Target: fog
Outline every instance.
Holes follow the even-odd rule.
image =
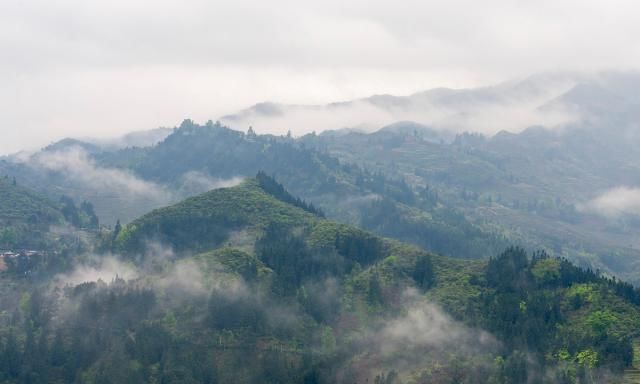
[[[399,121],[411,121],[423,124],[438,130],[456,133],[469,131],[492,135],[503,130],[516,133],[532,126],[544,126],[550,128],[562,127],[581,120],[580,114],[556,100],[577,85],[581,79],[590,77],[571,74],[550,74],[535,76],[503,83],[491,87],[459,90],[437,89],[407,96],[381,95],[355,101],[322,105],[292,105],[262,104],[222,118],[223,123],[240,130],[252,125],[257,132],[284,134],[290,131],[298,135],[330,129],[355,128],[370,132]]]
[[[31,154],[25,153],[8,158],[12,162],[25,165],[41,179],[41,183],[47,182],[55,186],[54,193],[71,196],[78,203],[85,200],[92,202],[99,217],[103,224],[112,225],[118,220],[127,222],[153,209],[171,204],[190,196],[214,189],[233,186],[239,184],[243,178],[237,177],[222,179],[212,177],[205,172],[195,171],[186,172],[174,187],[145,180],[129,170],[99,165],[87,150],[79,146],[71,146],[60,149],[48,149]]]
[[[608,190],[580,207],[584,211],[597,214],[607,218],[613,219],[628,215],[636,216],[640,214],[640,188],[635,188],[623,186]]]
[[[355,1],[293,2],[279,0],[265,5],[247,1],[216,1],[188,0],[84,2],[71,0],[53,2],[7,0],[0,3],[0,48],[4,54],[0,66],[3,141],[0,154],[38,147],[65,136],[113,137],[126,132],[174,125],[188,116],[200,122],[226,115],[262,101],[303,104],[321,104],[382,94],[406,95],[438,87],[477,87],[548,70],[593,71],[605,69],[638,69],[640,59],[635,47],[637,3],[627,0],[609,2],[547,1],[525,4],[494,0],[480,4],[469,0],[391,3],[378,1]]]

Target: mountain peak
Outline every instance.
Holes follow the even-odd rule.
[[[192,249],[203,250],[218,246],[225,240],[232,231],[247,230],[254,233],[272,223],[288,225],[303,224],[317,220],[320,216],[309,211],[309,206],[289,194],[274,180],[261,172],[256,177],[246,179],[237,186],[215,189],[187,199],[174,205],[155,210],[133,221],[118,234],[117,245],[128,251],[141,251],[146,241],[156,240],[170,244],[178,250]]]

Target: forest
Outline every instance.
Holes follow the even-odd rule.
[[[431,253],[417,247],[326,219],[321,211],[303,200],[292,196],[279,182],[262,172],[236,186],[213,190],[167,207],[158,209],[116,229],[97,231],[65,214],[60,217],[79,232],[96,233],[84,246],[58,254],[56,259],[29,259],[27,263],[9,261],[3,274],[0,340],[0,375],[5,383],[221,383],[225,382],[306,383],[522,383],[594,383],[619,381],[634,362],[634,341],[640,321],[640,291],[629,284],[540,251],[529,253],[520,247],[509,247],[485,261],[460,260]],[[70,211],[68,200],[56,205]]]

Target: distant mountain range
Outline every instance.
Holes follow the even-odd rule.
[[[635,208],[640,184],[640,134],[636,125],[639,99],[634,91],[640,76],[633,73],[607,73],[596,76],[558,74],[537,76],[492,87],[467,90],[433,90],[406,97],[383,96],[323,106],[294,106],[263,104],[221,120],[236,124],[247,119],[283,119],[292,114],[306,117],[295,127],[310,131],[309,124],[323,123],[323,131],[298,137],[255,133],[261,125],[248,120],[241,124],[255,124],[255,130],[237,131],[211,121],[201,126],[187,119],[180,127],[159,129],[148,133],[137,133],[109,144],[67,138],[31,155],[21,154],[0,159],[0,174],[18,177],[19,183],[58,200],[63,195],[92,202],[102,223],[113,225],[118,218],[124,223],[151,210],[210,189],[230,185],[261,170],[277,177],[289,190],[321,208],[330,217],[420,245],[437,252],[470,258],[487,257],[512,242],[534,249],[541,248],[635,282],[640,266],[640,245],[635,234],[640,224]],[[546,117],[549,110],[562,110],[580,118],[552,127],[541,125],[523,127],[519,133],[502,130],[493,135],[454,132],[437,121],[394,120],[413,109],[458,111],[454,114],[468,117],[493,107],[508,108],[523,102]],[[313,113],[358,116],[349,112],[363,103],[390,116],[386,125],[375,113],[366,117],[375,119],[382,128],[369,133],[362,121],[343,129],[333,129],[331,121],[313,119]],[[500,113],[491,120],[503,123],[508,116]]]
[[[381,95],[350,101],[332,103],[324,105],[292,105],[269,102],[261,103],[237,113],[224,116],[219,121],[233,128],[244,130],[251,126],[258,132],[284,134],[289,130],[296,135],[333,129],[354,128],[370,132],[399,121],[413,121],[441,131],[460,133],[465,131],[478,132],[491,135],[503,130],[516,133],[532,126],[555,128],[600,120],[603,116],[633,113],[638,104],[635,88],[640,82],[640,74],[627,72],[619,73],[611,72],[591,75],[571,73],[539,74],[520,80],[509,81],[495,86],[467,89],[453,89],[439,88],[405,96]]]
[[[520,383],[526,382],[581,383],[617,382],[625,369],[639,366],[637,336],[640,323],[640,268],[640,137],[638,126],[640,75],[608,73],[597,76],[547,75],[475,90],[434,90],[406,97],[383,96],[323,106],[294,106],[263,104],[216,122],[198,124],[187,118],[178,127],[138,133],[110,142],[67,138],[35,152],[0,157],[0,249],[38,248],[37,257],[9,252],[0,274],[0,378],[13,382],[34,378],[34,382],[209,382],[400,383],[465,382]],[[280,127],[282,134],[258,134],[270,124]]]

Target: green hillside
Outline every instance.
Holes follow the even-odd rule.
[[[18,262],[9,263],[16,268],[10,268],[16,273],[38,274],[47,268],[58,270],[64,267],[68,261],[67,254],[77,252],[89,246],[99,227],[99,222],[91,203],[82,202],[78,207],[71,198],[65,196],[56,202],[22,185],[12,178],[2,177],[0,181],[0,249],[13,252],[26,250],[37,251],[38,257],[21,258]]]
[[[65,219],[59,207],[45,197],[19,185],[14,180],[7,177],[0,177],[0,248],[29,247],[42,246],[45,234],[48,230],[50,225],[63,223]]]
[[[169,243],[178,250],[205,250],[222,244],[233,230],[246,230],[254,235],[269,224],[287,224],[315,222],[318,218],[313,214],[279,200],[262,189],[257,179],[250,179],[235,187],[217,189],[185,200],[175,205],[155,210],[128,224],[118,235],[116,240],[118,248],[127,251],[140,250],[146,240],[150,239]]]
[[[5,273],[0,276],[6,284],[0,301],[4,322],[0,326],[0,380],[9,383],[111,383],[457,383],[613,383],[635,374],[633,344],[640,328],[640,293],[631,285],[603,277],[541,252],[532,255],[519,248],[510,248],[486,261],[457,259],[433,254],[420,248],[326,219],[314,206],[292,196],[272,178],[262,173],[236,186],[214,190],[149,213],[120,228],[101,233],[99,247],[110,248],[112,256],[91,257],[82,251],[53,276]]]
[[[638,165],[637,147],[629,134],[617,134],[626,128],[614,126],[590,126],[558,132],[534,126],[518,134],[502,132],[488,138],[480,134],[462,133],[450,142],[435,142],[419,130],[404,132],[381,131],[370,133],[349,132],[342,135],[308,135],[300,139],[307,146],[324,150],[344,163],[361,165],[371,170],[404,178],[415,191],[426,185],[438,195],[440,204],[446,207],[455,207],[460,215],[486,233],[495,233],[530,249],[543,248],[557,256],[566,257],[581,265],[600,270],[637,284],[640,253],[636,244],[637,222],[632,216],[608,220],[581,211],[580,207],[603,191],[621,185],[638,185]],[[401,225],[402,239],[417,242],[409,237],[412,227],[401,224],[403,220],[394,220]],[[367,227],[379,231],[379,226],[368,223]],[[457,224],[456,231],[465,226]],[[389,231],[388,236],[397,236]]]
[[[258,179],[249,179],[236,187],[219,189],[152,212],[126,225],[116,237],[115,246],[129,256],[142,252],[149,239],[180,251],[177,263],[164,266],[161,275],[146,276],[146,282],[162,281],[178,271],[188,271],[189,285],[197,284],[208,296],[206,307],[198,308],[189,300],[176,302],[165,287],[156,304],[159,312],[145,320],[169,333],[171,342],[204,347],[216,362],[215,374],[219,381],[249,382],[271,377],[271,382],[361,382],[379,380],[412,383],[453,382],[599,382],[630,367],[634,355],[630,341],[640,327],[639,294],[632,286],[607,279],[542,253],[530,255],[514,247],[487,262],[461,260],[440,256],[342,224],[338,224],[287,203],[266,192]],[[420,336],[431,331],[444,333],[444,338]],[[139,361],[134,352],[129,358]],[[147,372],[143,365],[137,373]]]
[[[361,226],[384,236],[393,237],[425,247],[439,253],[467,258],[485,258],[505,247],[508,243],[503,236],[469,222],[454,206],[443,204],[436,191],[420,188],[414,191],[402,178],[369,171],[355,164],[344,163],[322,151],[313,150],[292,138],[239,132],[211,122],[201,126],[186,119],[170,136],[154,147],[136,148],[98,155],[97,159],[102,165],[128,168],[146,180],[167,184],[179,189],[186,173],[196,171],[207,176],[223,179],[241,176],[248,177],[262,171],[275,176],[288,190],[321,208],[330,217],[341,222]],[[406,206],[414,210],[407,213]],[[384,204],[376,204],[383,198]]]
[[[190,120],[186,120],[165,139],[155,146],[126,148],[119,150],[97,149],[72,140],[65,140],[35,154],[30,162],[14,161],[10,158],[0,159],[0,173],[21,175],[20,182],[57,200],[63,195],[69,195],[77,201],[87,200],[93,203],[103,223],[113,226],[118,218],[123,222],[127,222],[156,208],[217,187],[217,182],[252,176],[261,171],[274,176],[292,193],[319,207],[329,217],[337,221],[362,227],[375,233],[418,245],[442,254],[466,258],[486,258],[507,246],[511,240],[504,231],[470,222],[456,204],[450,204],[441,198],[441,192],[428,186],[412,187],[404,177],[392,170],[386,173],[374,172],[370,166],[363,167],[361,163],[340,160],[329,154],[308,137],[300,140],[289,137],[240,132],[212,122],[200,126]],[[108,170],[102,177],[125,174],[154,184],[162,193],[147,195],[129,194],[125,186],[108,182],[98,185],[63,171],[52,172],[41,164],[50,156],[69,156],[68,150],[86,150],[87,160],[97,168]]]

